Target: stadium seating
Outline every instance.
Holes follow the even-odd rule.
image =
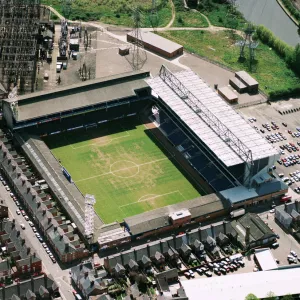
[[[181,144],[185,141],[186,137],[184,133],[180,130],[179,129],[172,133],[173,134],[168,135],[168,139],[172,142],[172,144],[176,146]]]

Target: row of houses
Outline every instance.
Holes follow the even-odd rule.
[[[0,300],[43,300],[41,299],[48,300],[62,300],[60,295],[59,288],[52,278],[46,275],[42,275],[37,277],[11,285],[6,287],[2,287],[0,291]]]
[[[118,277],[124,275],[127,271],[136,271],[139,269],[145,269],[153,265],[158,267],[167,261],[177,265],[179,256],[188,263],[193,262],[196,258],[205,259],[207,251],[213,259],[221,256],[221,249],[232,243],[237,245],[243,249],[258,247],[270,244],[276,240],[276,235],[272,231],[256,214],[248,213],[239,219],[231,222],[221,222],[210,226],[202,227],[180,235],[166,238],[153,242],[139,246],[115,255],[109,256],[104,259],[104,265],[111,275]]]
[[[0,161],[1,167],[17,196],[23,203],[29,213],[34,219],[40,232],[43,234],[54,250],[60,260],[65,263],[88,256],[89,252],[80,238],[75,232],[74,227],[71,222],[60,212],[50,194],[47,194],[39,185],[35,185],[35,178],[34,174],[24,160],[19,157],[12,144],[5,136],[3,132],[0,132]]]
[[[40,273],[42,270],[42,262],[36,253],[32,251],[31,247],[22,236],[21,230],[18,226],[14,220],[12,221],[5,220],[5,221],[0,222],[0,240],[2,252],[3,257],[7,255],[5,259],[0,262],[0,277],[3,278],[7,276],[14,278],[19,277],[25,274]]]

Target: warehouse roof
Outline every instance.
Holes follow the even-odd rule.
[[[131,96],[135,96],[135,90],[136,90],[148,87],[144,80],[145,78],[149,77],[149,72],[135,71],[88,81],[64,87],[60,87],[47,92],[43,91],[20,96],[17,97],[18,104],[16,117],[18,122],[19,121],[27,120],[62,112],[93,105],[118,99],[123,99]],[[15,102],[17,99],[5,99],[4,101],[8,103]]]
[[[175,74],[177,79],[174,85],[178,85],[176,92],[170,88],[168,84],[159,76],[146,80],[154,93],[158,95],[162,100],[180,119],[203,143],[204,143],[227,167],[244,163],[246,154],[242,159],[240,148],[235,144],[244,145],[244,154],[250,150],[254,161],[264,158],[278,155],[277,151],[229,105],[201,79],[193,71],[182,71]],[[170,76],[166,76],[166,81],[171,84],[173,84],[169,77]],[[191,94],[185,95],[187,89]],[[234,136],[238,141],[234,142]],[[233,134],[228,136],[229,131]]]
[[[153,230],[166,226],[170,225],[170,220],[169,215],[174,212],[184,209],[188,209],[191,214],[191,219],[195,218],[199,216],[210,214],[210,213],[224,209],[225,207],[219,197],[215,194],[212,194],[200,197],[187,201],[167,206],[137,215],[123,219],[130,229],[130,232],[134,235]]]
[[[144,43],[146,43],[154,46],[166,52],[171,53],[183,48],[183,46],[163,37],[159,35],[158,35],[151,32],[142,31],[141,29],[141,37]],[[135,34],[132,33],[134,32],[130,32],[126,34],[131,37],[135,38]]]
[[[300,273],[299,265],[294,267],[290,267],[280,268],[276,270],[256,272],[251,272],[240,274],[221,276],[214,276],[211,278],[205,278],[180,281],[183,287],[189,300],[198,300],[201,294],[201,299],[210,300],[220,299],[227,300],[238,300],[245,299],[248,294],[252,293],[260,299],[262,298],[266,298],[269,292],[273,292],[278,297],[289,294],[293,295],[296,294],[300,294],[300,287],[299,283]]]

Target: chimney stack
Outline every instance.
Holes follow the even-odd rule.
[[[250,226],[247,226],[246,228],[245,243],[248,244],[249,244],[250,240]]]

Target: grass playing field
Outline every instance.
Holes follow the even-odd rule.
[[[45,141],[57,159],[61,160],[62,165],[68,170],[77,186],[83,194],[89,193],[95,195],[96,199],[95,211],[99,214],[102,220],[107,223],[117,220],[121,222],[123,218],[160,207],[192,199],[201,195],[178,168],[170,159],[171,155],[162,149],[160,143],[146,127],[137,120],[132,118],[121,122],[111,122],[94,129],[80,130],[47,137]]]

